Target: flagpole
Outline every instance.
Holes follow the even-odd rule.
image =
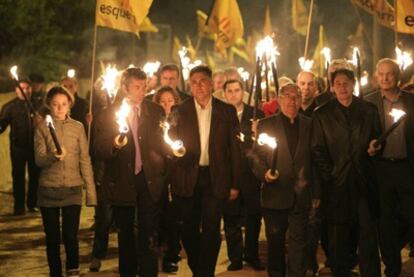
[[[202,39],[202,35],[201,37],[199,33],[198,38],[196,44],[195,51],[195,55],[197,55],[198,50],[201,44]]]
[[[312,19],[313,9],[314,0],[311,0],[310,9],[308,18],[307,31],[305,43],[304,56],[305,60],[307,57],[308,48],[309,42],[310,31],[311,23]]]
[[[94,27],[93,44],[92,57],[91,76],[90,92],[89,101],[89,116],[93,117],[92,116],[92,108],[93,100],[94,84],[95,64],[96,50],[97,30],[97,26],[95,23]],[[91,123],[93,121],[90,119],[88,123],[88,138],[87,136],[88,142],[88,146],[90,143],[91,127]]]

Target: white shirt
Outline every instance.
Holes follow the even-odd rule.
[[[199,164],[201,166],[209,166],[209,142],[210,130],[212,111],[212,97],[209,101],[204,109],[199,105],[195,99],[194,100],[197,116],[200,141],[200,151],[201,149]]]

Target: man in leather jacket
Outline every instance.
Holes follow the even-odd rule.
[[[332,73],[332,85],[336,98],[332,99],[314,111],[312,127],[312,146],[313,160],[317,168],[318,175],[325,186],[323,209],[328,225],[329,257],[333,276],[350,276],[350,271],[352,267],[351,248],[354,243],[354,233],[358,233],[359,265],[361,276],[380,276],[380,266],[376,233],[376,220],[378,216],[378,202],[377,185],[373,162],[369,156],[374,155],[377,150],[372,144],[373,140],[380,135],[380,125],[378,112],[375,106],[352,95],[355,82],[354,73],[347,69],[339,69]]]

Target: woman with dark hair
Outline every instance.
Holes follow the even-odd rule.
[[[168,273],[178,272],[178,262],[181,258],[179,254],[181,247],[180,242],[179,244],[180,236],[178,226],[178,213],[176,205],[172,198],[170,184],[167,185],[168,190],[164,198],[163,212],[162,214],[160,230],[160,244],[165,244],[166,248],[163,259],[162,267],[162,271]],[[180,104],[180,98],[178,93],[171,87],[167,86],[163,86],[157,90],[153,97],[153,102],[161,105],[164,110],[167,119],[169,118],[172,106]]]
[[[62,148],[62,153],[58,154],[50,132],[45,123],[37,126],[34,139],[36,164],[42,169],[40,174],[38,194],[38,205],[41,211],[44,229],[46,235],[47,257],[51,276],[62,276],[62,270],[60,254],[61,228],[66,255],[66,276],[79,276],[79,261],[78,234],[82,201],[82,185],[86,186],[86,206],[96,206],[96,195],[91,164],[86,136],[82,123],[76,121],[69,117],[70,109],[73,105],[73,97],[64,87],[53,87],[48,91],[45,101],[50,111],[57,138]],[[62,218],[62,226],[60,222],[60,214]]]
[[[164,86],[160,88],[159,88],[157,92],[154,94],[153,98],[153,102],[154,102],[162,106],[167,117],[169,116],[172,107],[180,103],[180,98],[177,92],[172,88],[168,86]]]

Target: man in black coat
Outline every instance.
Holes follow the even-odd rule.
[[[332,85],[336,98],[329,101],[314,111],[312,127],[312,144],[313,160],[317,167],[318,174],[325,187],[325,191],[322,208],[328,223],[329,255],[331,268],[334,276],[349,276],[352,265],[351,249],[354,244],[354,234],[358,233],[358,245],[359,267],[362,276],[380,276],[380,266],[376,233],[376,220],[378,216],[378,196],[374,165],[369,156],[375,153],[371,142],[380,134],[380,125],[378,113],[375,106],[352,95],[355,82],[354,73],[346,69],[338,69],[332,75]]]
[[[389,114],[392,108],[401,109],[407,113],[406,117],[402,123],[390,134],[382,147],[382,151],[377,156],[376,166],[379,185],[380,212],[380,220],[379,229],[381,254],[385,267],[385,275],[393,277],[401,274],[401,248],[413,237],[414,219],[414,159],[414,95],[399,89],[398,84],[400,73],[399,65],[393,60],[385,58],[379,61],[376,68],[376,76],[379,89],[366,96],[366,100],[374,104],[378,108],[383,132],[393,124],[393,119]]]
[[[34,148],[33,135],[34,125],[41,120],[39,115],[32,113],[29,108],[22,93],[16,85],[15,92],[17,93],[15,98],[5,104],[0,111],[0,134],[4,132],[10,124],[10,150],[12,169],[13,190],[14,204],[14,215],[21,215],[25,213],[25,205],[26,191],[25,187],[26,163],[28,167],[28,176],[29,178],[26,205],[30,212],[36,211],[37,199],[37,192],[39,173],[39,168],[35,165],[34,158]],[[29,80],[22,78],[19,83],[28,99],[31,99],[31,86]]]
[[[261,222],[260,199],[260,180],[255,177],[248,164],[247,156],[251,151],[253,139],[255,135],[252,131],[253,108],[243,103],[243,99],[244,91],[242,81],[233,79],[225,82],[223,86],[225,101],[236,108],[238,118],[241,130],[239,137],[241,143],[242,153],[242,163],[240,183],[240,193],[237,199],[227,201],[223,213],[224,227],[227,245],[227,252],[231,263],[228,267],[229,272],[242,269],[243,259],[248,263],[256,270],[264,270],[258,255],[258,239],[260,231]],[[242,216],[244,216],[245,222],[245,240],[243,245],[242,226]],[[263,119],[264,115],[259,109],[257,112],[257,119]]]
[[[261,202],[266,229],[266,234],[268,245],[268,276],[305,276],[306,268],[305,263],[306,231],[309,213],[312,203],[316,208],[319,204],[320,191],[315,186],[312,190],[312,176],[310,142],[310,135],[311,119],[299,114],[301,103],[301,95],[299,87],[294,84],[287,84],[281,87],[278,100],[281,108],[281,113],[261,120],[258,126],[258,142],[251,157],[252,168],[256,176],[262,180],[261,195]],[[260,143],[263,132],[277,140],[276,174],[272,175],[270,171],[274,153],[269,147]],[[285,236],[289,228],[288,247],[288,265],[286,269],[285,254]]]
[[[127,118],[129,129],[127,135],[128,141],[125,146],[115,138],[119,133],[115,115],[120,105],[116,104],[101,113],[96,124],[96,135],[93,148],[96,158],[104,161],[105,165],[102,183],[108,190],[109,200],[113,206],[113,215],[118,228],[119,260],[119,270],[121,276],[135,276],[137,272],[137,259],[136,251],[138,251],[140,270],[141,276],[157,276],[158,268],[158,240],[157,235],[160,217],[162,196],[165,190],[166,164],[164,143],[159,125],[164,113],[161,107],[149,101],[144,100],[146,84],[146,74],[138,68],[129,68],[124,73],[122,80],[122,90],[125,95],[124,101],[129,104],[131,110]],[[134,220],[136,209],[137,211],[138,233],[138,249],[135,249]]]
[[[214,276],[216,263],[221,241],[220,232],[220,223],[224,200],[237,198],[238,193],[240,169],[240,147],[237,137],[239,133],[239,125],[234,107],[212,97],[212,70],[206,66],[196,66],[190,72],[190,85],[193,97],[185,101],[174,110],[176,120],[176,124],[174,132],[176,137],[182,140],[186,149],[186,154],[172,163],[170,180],[172,187],[172,194],[176,197],[182,212],[182,241],[188,257],[188,263],[194,276],[201,277]]]

